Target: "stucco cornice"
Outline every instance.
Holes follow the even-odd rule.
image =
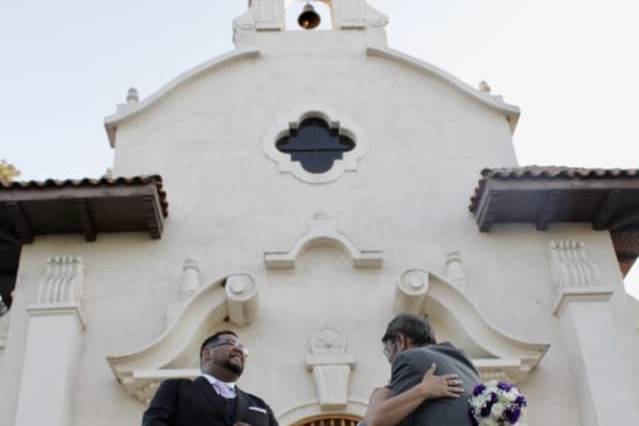
[[[520,114],[519,107],[504,102],[501,97],[488,94],[475,89],[451,74],[433,65],[393,49],[387,48],[367,47],[367,56],[385,59],[414,68],[429,75],[433,76],[446,83],[472,99],[477,101],[486,106],[505,115],[509,123],[512,132],[514,133]]]
[[[249,49],[239,49],[214,58],[195,67],[181,74],[162,87],[143,101],[138,103],[128,103],[122,111],[119,111],[115,114],[105,117],[104,122],[110,145],[115,148],[116,134],[118,125],[125,120],[137,115],[156,103],[178,87],[184,84],[194,78],[204,73],[220,67],[244,60],[258,58],[261,52],[257,49],[251,48]]]

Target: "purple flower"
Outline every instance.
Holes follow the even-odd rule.
[[[520,407],[524,407],[527,406],[527,402],[525,397],[522,394],[515,399],[514,404],[515,404]]]
[[[516,423],[519,418],[521,414],[521,410],[518,406],[514,408],[509,408],[504,411],[504,414],[508,421],[512,424]]]
[[[477,385],[476,385],[473,391],[473,395],[476,396],[478,396],[485,391],[486,387],[484,384],[479,384]]]
[[[489,401],[489,402],[482,407],[480,413],[481,417],[485,417],[484,418],[489,416],[492,409],[493,403]]]
[[[498,388],[506,392],[510,391],[513,387],[514,386],[510,384],[505,382],[499,382],[498,384]]]

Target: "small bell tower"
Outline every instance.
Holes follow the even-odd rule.
[[[322,18],[317,12],[312,3],[323,3],[329,7],[332,24],[332,31],[366,31],[371,45],[386,46],[385,28],[388,23],[388,17],[375,9],[365,0],[249,0],[248,9],[244,14],[236,18],[233,23],[233,38],[236,48],[254,46],[260,33],[286,33],[286,9],[295,3],[303,3],[304,7],[296,20],[300,28],[309,32],[318,31],[318,27]]]

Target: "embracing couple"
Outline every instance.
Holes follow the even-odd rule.
[[[359,426],[470,426],[474,424],[470,414],[469,399],[475,386],[479,383],[479,375],[471,362],[461,350],[448,343],[436,343],[433,330],[427,320],[416,316],[404,314],[396,317],[390,322],[382,339],[385,354],[392,366],[390,382],[387,386],[375,389],[371,396],[366,414]]]
[[[468,400],[474,387],[479,381],[478,375],[472,364],[462,351],[447,343],[437,344],[430,326],[425,319],[410,315],[399,315],[390,322],[382,339],[385,354],[392,365],[392,372],[389,385],[375,389],[372,394],[369,406],[360,426],[469,426],[473,424],[470,418]],[[201,376],[194,380],[182,379],[169,379],[161,384],[142,419],[142,426],[279,426],[271,409],[261,398],[240,389],[235,383],[242,373],[248,353],[235,332],[227,330],[218,332],[203,342],[200,349],[200,364]]]

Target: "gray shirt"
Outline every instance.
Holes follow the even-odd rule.
[[[478,373],[463,351],[448,343],[442,343],[409,349],[398,354],[393,363],[391,381],[390,385],[393,396],[404,392],[420,383],[425,373],[433,363],[437,364],[435,375],[457,374],[463,382],[464,393],[458,398],[443,398],[427,400],[401,422],[399,426],[471,426],[469,399],[475,386],[480,382]]]

